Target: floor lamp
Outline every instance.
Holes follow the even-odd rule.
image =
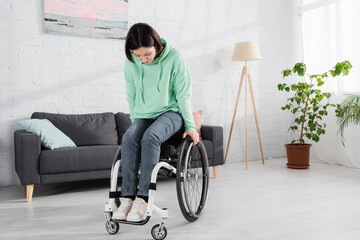
[[[256,42],[239,42],[235,44],[233,55],[231,60],[235,62],[240,61],[245,61],[245,65],[242,69],[242,72],[239,87],[238,89],[236,102],[229,136],[227,146],[224,163],[226,163],[231,137],[238,105],[240,96],[241,89],[245,77],[245,151],[246,167],[246,171],[248,168],[248,164],[247,141],[247,84],[249,84],[249,88],[253,107],[258,137],[261,155],[262,159],[262,163],[264,164],[264,160],[259,128],[258,123],[253,91],[250,73],[250,71],[247,65],[247,62],[250,61],[260,60],[261,58]]]

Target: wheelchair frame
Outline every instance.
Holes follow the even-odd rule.
[[[157,163],[152,171],[151,179],[149,189],[149,194],[147,211],[145,220],[138,222],[129,222],[125,220],[116,220],[112,219],[112,213],[116,211],[119,205],[118,201],[121,196],[121,192],[117,190],[117,185],[118,175],[121,163],[120,154],[120,149],[117,151],[111,171],[109,202],[105,204],[105,210],[104,214],[105,220],[105,229],[111,234],[116,234],[120,228],[119,224],[142,225],[147,223],[154,212],[160,216],[163,220],[160,224],[157,224],[152,228],[151,233],[155,240],[161,240],[166,238],[167,234],[167,230],[163,221],[168,218],[168,212],[167,208],[161,208],[155,205],[155,197],[157,177],[160,169],[164,168],[177,175],[176,176],[177,193],[179,205],[182,213],[186,220],[192,222],[197,220],[203,212],[207,201],[208,193],[209,173],[208,160],[205,148],[200,140],[198,144],[201,156],[202,180],[202,189],[200,202],[196,211],[192,210],[188,200],[187,194],[182,191],[187,191],[185,186],[188,178],[198,180],[198,174],[193,174],[193,177],[182,165],[183,163],[188,164],[191,160],[192,139],[188,137],[182,142],[177,162],[177,168],[174,167],[167,162],[161,161]],[[191,170],[199,168],[197,165],[189,169]],[[186,173],[185,177],[182,171]]]

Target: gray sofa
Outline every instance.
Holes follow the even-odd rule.
[[[83,114],[78,115],[72,114],[59,114],[39,112],[34,112],[31,117],[37,119],[47,119],[51,122],[66,135],[73,140],[77,147],[73,148],[64,148],[52,150],[47,149],[42,146],[38,135],[21,130],[16,130],[14,134],[15,154],[15,169],[19,177],[21,184],[27,186],[27,201],[31,201],[34,187],[36,185],[76,181],[96,179],[110,178],[110,172],[115,155],[119,148],[123,136],[126,130],[131,124],[129,115],[120,112],[115,114],[111,113]],[[215,179],[217,175],[217,166],[223,164],[223,131],[222,127],[216,126],[204,126],[200,129],[207,152],[210,166],[213,166],[214,175]],[[176,156],[176,149],[181,140],[181,134],[171,138],[162,145],[162,157],[172,157]]]

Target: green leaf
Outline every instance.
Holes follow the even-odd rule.
[[[290,129],[295,132],[298,128],[295,124],[294,126],[290,126]]]
[[[302,122],[300,118],[295,118],[295,120],[294,121],[299,124],[303,123]]]
[[[318,105],[318,102],[316,98],[312,98],[314,99],[310,99],[310,102],[314,107]]]
[[[310,78],[317,78],[321,75],[315,74],[314,75],[310,75]]]
[[[300,76],[304,76],[306,71],[306,65],[303,63],[296,63],[292,70],[293,72],[298,74]]]
[[[327,92],[323,93],[323,95],[324,96],[328,99],[332,96],[331,93]]]
[[[352,64],[348,61],[344,61],[345,65],[348,69],[351,69],[353,67]]]
[[[278,86],[277,86],[279,91],[283,91],[284,89],[284,84],[278,84]]]
[[[300,122],[301,123],[305,121],[305,118],[302,114],[299,118]]]
[[[282,72],[283,78],[287,77],[287,76],[291,75],[291,70],[289,69],[284,70]]]
[[[319,95],[317,99],[318,99],[319,103],[324,97],[324,95]]]
[[[299,87],[295,84],[292,84],[291,86],[291,90],[296,91],[298,88]]]
[[[283,110],[289,109],[292,107],[290,106],[292,105],[288,104],[280,108]]]
[[[312,136],[312,140],[316,141],[314,142],[319,142],[320,139],[318,135],[314,134]]]
[[[317,82],[318,86],[322,86],[324,83],[325,82],[321,80],[323,79],[319,77],[318,79],[317,77]]]
[[[345,75],[347,76],[349,72],[352,67],[351,63],[348,61],[344,61],[336,64],[332,70],[330,70],[332,77],[338,76],[342,73],[344,77]]]

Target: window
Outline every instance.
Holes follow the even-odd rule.
[[[333,79],[329,78],[328,82],[324,86],[325,91],[335,92],[335,94],[340,94],[350,92],[360,92],[360,14],[357,13],[360,9],[360,0],[303,0],[302,15],[303,37],[304,61],[307,65],[309,73],[322,73],[334,66],[337,62],[341,61],[348,60],[352,63],[353,67],[348,77],[344,78]]]

